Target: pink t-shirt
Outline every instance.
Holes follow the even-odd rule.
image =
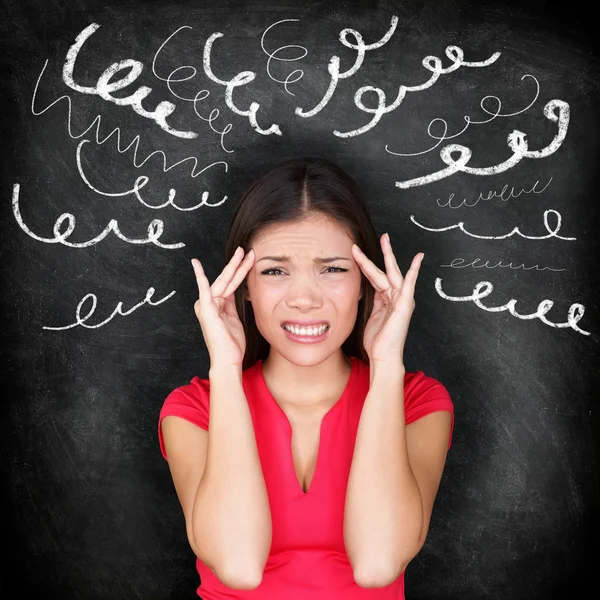
[[[286,415],[268,390],[262,372],[262,359],[243,372],[242,384],[249,405],[262,469],[268,493],[272,522],[272,544],[260,586],[251,590],[236,590],[222,584],[211,570],[197,557],[196,566],[201,581],[196,593],[205,600],[306,600],[404,600],[404,571],[392,584],[379,588],[362,588],[355,583],[343,540],[343,514],[346,490],[359,420],[370,382],[369,366],[358,358],[352,357],[352,372],[342,396],[323,418],[316,468],[308,493],[304,493],[296,477],[291,450],[291,426]],[[454,424],[453,403],[447,390],[440,382],[418,371],[405,374],[404,388],[406,425],[430,413],[442,410],[452,412],[452,427],[448,444],[450,449]],[[188,384],[175,389],[168,395],[160,412],[158,430],[161,453],[167,459],[160,423],[167,414],[179,416],[206,430],[209,425],[209,380],[196,377]]]

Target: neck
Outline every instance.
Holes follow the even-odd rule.
[[[278,403],[300,408],[320,408],[329,404],[331,399],[335,402],[340,396],[348,380],[352,367],[351,359],[340,351],[318,364],[306,365],[294,364],[279,354],[271,351],[262,364],[263,376]]]

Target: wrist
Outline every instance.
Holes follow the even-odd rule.
[[[403,361],[399,360],[371,361],[370,359],[370,378],[372,383],[375,380],[382,380],[399,379],[403,381],[406,371]]]
[[[208,372],[209,379],[224,378],[228,378],[241,379],[242,375],[242,366],[234,364],[225,364],[211,364]]]

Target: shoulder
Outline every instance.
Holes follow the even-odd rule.
[[[208,379],[202,379],[198,377],[194,377],[188,384],[177,387],[170,392],[164,401],[159,414],[158,425],[158,434],[161,450],[166,459],[163,435],[161,424],[163,419],[168,416],[175,416],[190,422],[199,427],[207,431],[209,426],[209,383]]]
[[[419,370],[418,372],[405,373],[405,425],[410,424],[425,416],[438,411],[446,411],[452,414],[448,446],[448,450],[451,447],[454,427],[454,404],[448,390],[441,382]]]
[[[164,401],[159,414],[158,423],[158,436],[160,448],[163,455],[167,459],[161,423],[166,416],[176,416],[192,423],[202,429],[208,431],[210,419],[210,379],[194,376],[189,383],[175,388],[169,393]],[[243,373],[246,383],[252,379],[255,370],[247,369]]]
[[[210,383],[208,379],[203,379],[195,375],[188,384],[183,385],[176,388],[171,391],[166,398],[163,405],[163,411],[172,406],[182,405],[183,406],[195,407],[199,409],[204,407],[209,396],[210,390]]]
[[[433,377],[427,375],[421,370],[414,372],[407,372],[405,375],[404,387],[405,397],[405,403],[412,403],[418,400],[430,400],[438,398],[451,401],[449,392],[441,382]]]
[[[432,406],[436,404],[445,406],[449,409],[453,409],[453,403],[449,392],[445,386],[439,381],[433,377],[426,375],[422,369],[415,372],[406,372],[404,378],[404,401],[406,414],[411,417],[411,413],[426,405]],[[357,359],[359,366],[359,375],[357,383],[363,390],[365,394],[368,393],[370,377],[370,366],[359,359]]]
[[[404,382],[404,399],[406,408],[429,401],[442,400],[452,403],[450,394],[444,385],[439,381],[433,377],[426,375],[423,370],[418,370],[414,372],[405,371]],[[368,364],[357,358],[359,366],[359,382],[366,386],[366,391],[368,391],[370,376],[370,368]]]
[[[441,382],[419,370],[418,372],[405,373],[405,387],[404,392],[405,404],[405,422],[407,425],[416,421],[420,418],[437,411],[445,411],[450,412],[452,416],[450,440],[448,448],[451,444],[452,434],[454,427],[454,404],[448,390]]]
[[[198,376],[194,376],[189,383],[175,388],[169,393],[164,402],[160,414],[160,418],[169,415],[175,415],[185,417],[196,416],[195,420],[199,422],[203,428],[208,428],[209,415],[210,411],[210,382],[209,378],[202,378]],[[243,375],[245,389],[255,376],[256,369],[251,367],[244,370]]]

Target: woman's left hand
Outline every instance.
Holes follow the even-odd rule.
[[[424,254],[420,253],[415,256],[404,278],[397,263],[388,237],[384,234],[380,239],[387,273],[382,272],[354,243],[352,249],[354,259],[375,289],[374,303],[371,315],[366,325],[363,337],[363,344],[371,362],[390,362],[404,364],[403,353],[411,317],[415,307],[414,290],[420,267]]]

